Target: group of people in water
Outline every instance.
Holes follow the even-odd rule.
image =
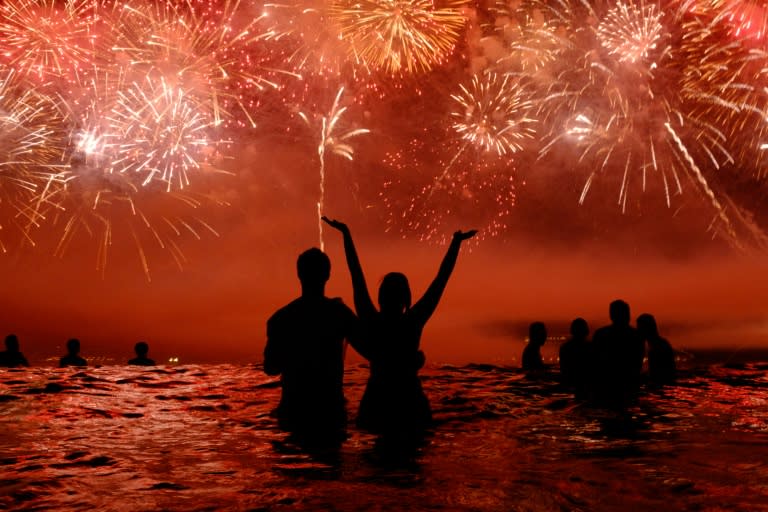
[[[308,249],[297,259],[297,272],[301,287],[301,296],[277,311],[267,322],[267,341],[264,354],[264,369],[267,374],[281,376],[282,394],[276,413],[280,426],[303,438],[344,438],[347,419],[343,384],[345,339],[370,365],[370,374],[359,409],[357,423],[360,427],[380,434],[401,435],[420,431],[428,427],[432,420],[430,404],[423,390],[418,373],[425,363],[424,353],[420,349],[420,339],[424,326],[435,310],[455,266],[462,242],[474,236],[476,231],[456,231],[436,275],[422,297],[414,302],[407,277],[398,271],[385,274],[378,291],[378,309],[372,300],[350,230],[345,223],[323,217],[326,223],[341,233],[353,290],[355,313],[339,299],[325,297],[325,287],[330,275],[331,264],[327,254],[316,248]]]
[[[346,224],[323,216],[323,221],[341,234],[353,291],[355,312],[338,299],[325,296],[325,286],[330,276],[331,264],[327,255],[318,248],[308,249],[297,258],[297,272],[302,294],[268,319],[263,368],[268,375],[280,377],[281,397],[275,413],[279,426],[303,439],[342,439],[346,436],[347,413],[343,384],[346,342],[369,362],[370,373],[359,408],[357,424],[360,428],[389,437],[402,438],[420,434],[431,425],[432,417],[429,401],[423,390],[419,373],[426,360],[420,345],[422,330],[436,309],[455,266],[462,243],[477,234],[475,230],[455,232],[435,277],[423,295],[414,302],[407,277],[399,272],[387,273],[382,280],[377,293],[378,308],[372,300],[350,230]],[[589,325],[580,317],[571,323],[571,337],[560,348],[560,367],[563,383],[574,391],[576,397],[602,405],[622,407],[631,401],[639,389],[647,342],[649,381],[662,385],[674,380],[675,367],[674,354],[668,342],[660,336],[653,316],[644,314],[637,318],[637,328],[631,326],[629,304],[617,299],[609,307],[611,324],[597,330],[589,342]],[[546,326],[541,321],[530,324],[529,340],[522,357],[523,369],[535,373],[546,369],[540,351],[547,338]],[[0,354],[0,366],[28,366],[14,335],[6,337],[6,351]],[[60,361],[60,366],[86,366],[88,362],[79,355],[80,343],[76,338],[67,342],[68,353]],[[147,366],[154,365],[144,341],[135,345],[136,356],[129,364]]]
[[[643,367],[646,354],[648,367],[647,380],[650,385],[659,386],[673,383],[676,376],[675,354],[669,342],[659,334],[657,324],[653,315],[645,313],[636,318],[636,327],[630,326],[630,306],[622,300],[614,300],[609,307],[610,324],[597,330],[589,342],[589,324],[582,318],[573,319],[570,328],[570,337],[560,346],[559,355],[560,374],[563,384],[573,390],[577,399],[589,400],[594,403],[618,406],[625,405],[635,397],[643,379]],[[540,351],[547,338],[546,326],[541,322],[533,322],[529,328],[529,341],[523,352],[522,365],[524,370],[535,373],[546,370]]]
[[[264,371],[270,375],[280,375],[282,390],[280,403],[275,412],[281,427],[301,436],[343,436],[347,418],[343,385],[345,341],[369,362],[370,373],[356,418],[358,427],[378,434],[400,437],[423,431],[431,422],[430,404],[422,388],[419,371],[426,362],[419,343],[425,324],[434,312],[455,266],[462,242],[474,236],[476,231],[456,231],[436,275],[421,299],[414,302],[406,275],[396,272],[385,274],[378,289],[378,309],[371,298],[350,230],[344,223],[323,217],[327,224],[341,233],[353,290],[354,312],[340,300],[325,296],[325,287],[330,275],[330,260],[326,254],[315,248],[306,251],[298,257],[297,272],[301,287],[301,296],[277,311],[267,322],[267,342],[264,355]],[[652,380],[660,383],[674,380],[674,355],[668,342],[659,336],[652,315],[640,315],[637,329],[631,327],[628,303],[618,300],[610,305],[611,324],[596,331],[590,343],[588,324],[582,319],[575,320],[571,328],[572,338],[563,344],[560,355],[561,370],[565,384],[573,389],[578,398],[609,406],[624,406],[632,399],[640,384],[646,341],[649,345],[650,373]],[[546,369],[539,350],[547,338],[546,326],[539,321],[530,325],[530,341],[523,354],[523,368],[534,371]]]
[[[0,367],[28,367],[29,364],[26,358],[20,350],[18,338],[15,334],[10,334],[5,339],[5,351],[0,352]],[[87,360],[80,356],[80,352],[81,344],[78,338],[73,338],[68,340],[66,344],[67,354],[60,358],[59,363],[59,367],[83,367],[88,366]],[[136,356],[128,361],[127,365],[146,366],[154,366],[155,362],[147,356],[149,349],[149,345],[143,341],[136,343],[134,348]]]

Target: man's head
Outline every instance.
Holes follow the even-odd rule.
[[[532,345],[537,346],[542,346],[546,342],[547,336],[547,331],[544,322],[532,322],[529,327],[529,341]]]
[[[609,315],[613,324],[623,326],[629,325],[630,321],[630,308],[628,304],[622,300],[614,300],[609,307]]]
[[[136,343],[134,348],[137,355],[137,356],[142,357],[146,357],[148,352],[149,347],[147,343],[143,341],[139,341],[141,342]]]
[[[79,339],[73,338],[68,340],[66,346],[67,346],[67,350],[70,355],[76,355],[79,353],[80,349],[80,343]]]
[[[297,262],[297,274],[303,288],[314,288],[323,287],[330,277],[330,270],[331,266],[329,257],[318,248],[311,248],[299,255]]]
[[[17,336],[12,333],[5,338],[5,342],[6,350],[10,352],[19,352],[19,344]]]

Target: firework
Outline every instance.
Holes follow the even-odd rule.
[[[467,20],[463,10],[465,3],[461,0],[449,0],[438,6],[431,0],[332,0],[331,12],[334,22],[338,24],[340,37],[348,41],[354,58],[364,62],[369,69],[391,75],[411,74],[430,70],[445,60],[454,50]]]
[[[111,251],[125,253],[132,246],[137,255],[146,278],[151,281],[149,255],[158,251],[169,254],[181,270],[186,259],[179,242],[190,236],[200,240],[204,231],[218,236],[217,232],[196,213],[197,209],[210,201],[208,197],[177,192],[170,193],[141,191],[123,174],[102,174],[85,176],[67,172],[59,188],[54,192],[56,207],[49,215],[51,225],[59,230],[60,236],[53,254],[62,258],[76,239],[81,245],[84,239],[90,239],[96,243],[96,269],[104,276]]]
[[[9,0],[0,4],[0,58],[6,64],[16,69],[23,75],[36,78],[41,83],[55,78],[69,80],[76,76],[79,68],[90,62],[93,42],[94,2],[90,0]]]
[[[535,134],[535,120],[531,115],[534,104],[527,98],[528,94],[518,82],[507,75],[500,76],[495,73],[486,73],[479,76],[474,76],[468,86],[461,85],[459,93],[451,96],[458,104],[458,110],[450,114],[454,120],[453,127],[463,141],[469,142],[484,151],[493,151],[499,155],[521,151],[525,140],[531,140]]]
[[[538,76],[540,71],[546,74],[547,67],[554,63],[570,45],[568,34],[572,29],[569,18],[561,16],[544,16],[543,10],[549,11],[547,6],[532,2],[510,4],[503,0],[498,0],[489,8],[489,17],[479,21],[481,38],[473,43],[476,53],[482,58],[483,68],[505,73],[521,73],[533,78]],[[541,79],[544,84],[552,78],[541,75]]]
[[[687,37],[682,41],[680,51],[684,58],[682,95],[686,98],[691,116],[718,124],[729,139],[735,160],[744,163],[748,162],[756,177],[762,178],[765,174],[767,156],[762,148],[768,137],[768,95],[765,90],[768,85],[768,53],[762,49],[754,48],[750,41],[742,38],[732,39],[732,25],[720,12],[710,7],[707,11],[700,7],[696,15],[688,17],[685,22]]]
[[[650,58],[661,43],[666,31],[662,24],[663,12],[654,4],[645,5],[642,1],[638,4],[619,2],[615,7],[608,11],[596,29],[597,36],[600,42],[608,51],[609,55],[615,56],[619,62],[626,62],[633,63]]]
[[[324,250],[323,227],[322,219],[324,207],[325,193],[325,155],[327,151],[352,161],[355,149],[348,143],[349,139],[364,134],[369,133],[369,129],[359,128],[352,129],[338,133],[339,124],[348,107],[341,107],[340,102],[344,89],[343,87],[338,90],[330,110],[327,114],[319,116],[319,138],[317,148],[317,152],[319,160],[319,198],[317,204],[317,213],[320,247]],[[311,129],[313,124],[306,113],[300,112],[300,116]]]
[[[242,114],[250,126],[256,126],[250,110],[254,107],[253,94],[278,87],[266,69],[256,48],[258,42],[267,37],[258,29],[261,18],[250,18],[248,11],[241,7],[239,1],[225,1],[218,9],[200,14],[189,0],[178,4],[158,0],[140,4],[118,3],[108,14],[113,29],[111,48],[118,62],[128,63],[133,70],[144,73],[150,80],[163,82],[174,89],[183,90],[188,97],[195,97],[200,107],[209,109],[218,125],[224,123],[243,125],[242,121],[235,114]]]
[[[730,25],[731,33],[737,38],[742,38],[759,42],[764,41],[768,30],[768,8],[762,0],[710,0],[711,4],[720,11]]]
[[[389,179],[384,182],[380,198],[388,214],[389,229],[399,230],[404,236],[416,236],[419,240],[443,243],[449,240],[450,234],[460,225],[470,225],[478,227],[481,240],[504,235],[516,201],[514,162],[493,153],[468,150],[451,154],[442,150],[442,146],[429,143],[425,132],[424,137],[414,139],[403,149],[385,155],[384,163],[390,170]],[[443,136],[449,140],[456,135],[447,131]],[[434,169],[442,169],[442,173],[436,177]]]
[[[11,223],[17,226],[26,239],[31,242],[30,229],[39,225],[43,218],[40,210],[41,202],[38,196],[39,190],[49,181],[65,170],[67,166],[62,162],[66,141],[63,116],[58,104],[51,98],[19,79],[12,69],[0,68],[0,201],[4,208],[3,215],[9,217]],[[0,231],[5,227],[6,219],[0,217]],[[6,248],[0,239],[0,250],[6,252]]]
[[[688,182],[707,199],[721,221],[722,231],[731,239],[734,230],[724,208],[709,184],[707,174],[734,160],[725,135],[718,125],[705,118],[692,115],[687,103],[680,51],[672,42],[687,35],[672,32],[685,27],[676,13],[661,14],[653,4],[640,0],[620,3],[608,10],[595,12],[598,22],[594,30],[582,31],[574,40],[575,52],[571,57],[578,66],[564,67],[559,71],[557,83],[548,90],[541,103],[541,113],[552,127],[539,156],[547,157],[556,145],[559,152],[576,151],[578,166],[589,170],[581,195],[582,203],[598,176],[614,172],[619,184],[618,204],[626,210],[631,189],[647,190],[653,188],[649,175],[658,175],[668,206],[672,195],[682,193],[684,182]]]
[[[314,76],[325,77],[331,80],[338,80],[347,68],[355,68],[354,63],[349,62],[348,57],[350,50],[347,40],[341,37],[336,25],[331,19],[329,0],[288,0],[278,3],[265,3],[264,8],[265,16],[264,25],[268,28],[264,29],[265,40],[276,43],[276,52],[284,57],[289,71],[304,80]]]

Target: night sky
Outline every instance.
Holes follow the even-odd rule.
[[[661,332],[679,349],[768,347],[768,307],[764,162],[759,146],[765,119],[702,108],[697,99],[680,99],[689,122],[678,127],[633,80],[634,72],[673,103],[679,99],[667,91],[678,84],[680,29],[665,24],[661,41],[673,50],[670,56],[658,57],[660,70],[650,79],[642,59],[625,76],[614,56],[586,50],[583,33],[601,25],[589,17],[577,28],[573,20],[553,33],[569,35],[571,48],[559,50],[557,63],[531,68],[511,49],[505,59],[494,57],[523,18],[541,28],[544,2],[511,2],[505,9],[530,8],[513,23],[486,4],[461,7],[467,22],[452,50],[427,70],[393,76],[388,70],[362,73],[359,69],[305,73],[301,82],[281,76],[281,87],[247,104],[257,126],[241,121],[224,125],[208,140],[225,140],[182,193],[200,202],[196,208],[178,200],[179,192],[139,188],[134,197],[166,246],[162,248],[140,219],[117,201],[107,209],[112,231],[104,269],[99,263],[100,222],[86,216],[66,245],[57,249],[67,221],[79,207],[88,214],[95,190],[87,179],[104,164],[73,152],[67,161],[82,187],[60,203],[66,208],[46,210],[46,222],[34,231],[35,247],[20,242],[8,201],[15,194],[4,184],[4,243],[9,251],[1,259],[0,327],[19,336],[22,349],[35,363],[62,353],[67,338],[80,337],[83,357],[130,358],[134,342],[146,339],[156,360],[178,355],[182,362],[255,362],[261,359],[268,316],[299,293],[294,260],[303,249],[318,245],[316,204],[319,196],[318,124],[328,112],[341,85],[345,85],[337,134],[364,127],[371,131],[346,140],[355,152],[351,161],[331,152],[325,153],[325,214],[350,224],[372,291],[387,271],[406,272],[418,297],[435,274],[445,248],[442,238],[459,229],[480,228],[480,237],[465,246],[441,304],[422,337],[423,347],[430,361],[518,363],[529,322],[544,320],[553,336],[565,336],[570,319],[583,315],[594,329],[606,323],[608,302],[619,297],[630,302],[633,318],[646,311],[656,315]],[[468,119],[477,112],[451,98],[476,73],[509,73],[528,91],[538,123],[534,137],[523,136],[521,148],[502,154],[462,138],[455,129],[456,118]],[[326,230],[325,245],[334,265],[327,293],[351,303],[351,289],[338,234]],[[690,120],[711,122],[728,137],[725,146],[733,161],[712,167],[699,140],[709,132],[692,130]],[[569,125],[588,103],[593,121],[606,132],[589,144],[556,136],[557,130],[581,130],[583,125]],[[586,72],[569,74],[568,55],[611,62],[616,67],[606,85]],[[615,105],[596,92],[622,97],[633,122],[610,123],[605,116]],[[295,31],[269,48],[272,59],[306,43]],[[588,90],[573,103],[550,105],[543,91],[561,91]],[[681,193],[673,188],[667,205],[663,176],[673,183],[669,168],[680,168]],[[748,50],[763,49],[763,38],[738,36],[721,28]],[[745,98],[759,109],[768,108],[767,92]],[[656,149],[662,171],[648,168],[649,143]],[[675,128],[691,151],[679,151],[669,135]],[[738,78],[758,85],[768,78],[760,73]],[[596,2],[595,14],[607,17],[609,2]],[[686,154],[698,163],[700,175],[686,168]],[[679,1],[644,2],[668,10]],[[0,45],[8,42],[8,28],[0,25]],[[596,174],[582,204],[582,193],[592,171]],[[487,114],[491,132],[497,120],[492,107]],[[12,60],[2,66],[21,69],[24,60]],[[629,169],[625,201],[622,186],[624,169]],[[145,273],[138,248],[143,249],[149,270]],[[642,160],[648,175],[643,190]],[[261,8],[245,2],[248,13]],[[574,70],[590,68],[575,60]],[[299,65],[287,59],[284,69]]]

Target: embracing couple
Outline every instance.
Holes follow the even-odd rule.
[[[330,260],[321,250],[314,248],[301,253],[297,262],[298,277],[301,284],[301,296],[276,312],[267,322],[267,341],[264,357],[264,370],[268,375],[281,375],[282,396],[276,412],[281,427],[302,437],[343,439],[346,426],[346,406],[343,391],[344,339],[370,363],[370,374],[356,421],[359,427],[382,435],[423,430],[431,423],[431,410],[417,374],[426,360],[419,346],[423,328],[436,308],[457,260],[461,243],[475,235],[476,231],[456,231],[436,276],[422,297],[412,305],[410,288],[405,275],[395,272],[385,275],[378,290],[378,310],[372,301],[350,231],[344,223],[323,217],[324,221],[343,235],[345,253],[353,284],[355,315],[340,299],[325,297],[325,286],[330,276]]]

